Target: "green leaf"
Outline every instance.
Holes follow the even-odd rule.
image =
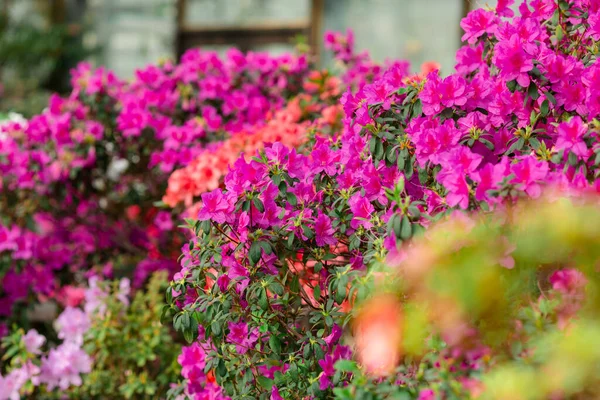
[[[314,235],[310,228],[306,225],[302,225],[303,232],[305,236],[309,239],[313,238],[314,236]]]
[[[261,247],[265,254],[269,255],[273,253],[273,251],[270,243],[265,241],[259,241],[260,247]]]
[[[392,217],[392,227],[396,237],[400,237],[401,235],[401,229],[402,225],[401,223],[401,219],[400,215],[396,214]]]
[[[339,304],[343,303],[346,298],[347,292],[347,280],[341,279],[340,279],[337,284],[336,297],[336,302]]]
[[[401,225],[400,238],[403,240],[409,240],[412,235],[412,230],[411,223],[409,220],[408,216],[404,215],[402,219]]]
[[[406,179],[410,179],[412,176],[414,172],[414,162],[413,157],[411,157],[405,167],[405,175]]]
[[[493,151],[495,146],[494,145],[493,143],[488,140],[483,138],[479,138],[479,141],[485,145],[488,149]]]
[[[185,330],[183,333],[185,339],[188,343],[192,343],[195,339],[195,337],[194,333],[190,330]]]
[[[376,144],[375,148],[374,157],[376,160],[380,160],[383,158],[384,154],[383,143],[380,141],[382,140],[376,140]]]
[[[537,138],[533,137],[532,136],[529,140],[530,145],[536,150],[538,150],[541,144],[539,140]]]
[[[261,256],[261,249],[262,249],[260,241],[256,241],[254,242],[253,242],[248,253],[248,256],[250,261],[252,265],[256,265],[256,263],[260,260]]]
[[[422,115],[422,104],[420,100],[419,100],[414,104],[411,115],[413,119]]]
[[[334,367],[337,371],[351,373],[355,373],[359,371],[359,368],[356,362],[351,360],[344,359],[340,359],[335,363]]]
[[[279,187],[279,183],[280,184],[282,180],[282,176],[280,174],[276,174],[271,177],[271,178],[274,184]]]
[[[528,94],[533,100],[537,100],[540,96],[537,86],[532,81],[528,88]]]
[[[540,109],[542,117],[547,117],[549,114],[549,103],[548,99],[547,99],[543,101],[540,107]]]
[[[262,287],[259,291],[258,300],[258,304],[261,309],[266,310],[269,308],[267,294],[265,289],[263,288]]]
[[[369,140],[369,149],[371,154],[374,154],[376,150],[377,142],[378,142],[377,138],[373,137]]]
[[[295,206],[297,205],[297,199],[296,195],[290,192],[287,192],[286,197],[287,201],[290,205]]]
[[[280,356],[282,348],[281,343],[279,339],[276,335],[271,335],[269,339],[269,346],[274,353]]]
[[[258,198],[254,198],[253,203],[257,210],[262,213],[265,210],[264,205],[260,199]]]
[[[356,398],[355,397],[352,393],[349,387],[337,387],[333,389],[333,390],[335,397],[338,400],[353,400]]]
[[[557,102],[553,94],[549,91],[548,91],[544,93],[546,98],[554,105],[556,105]]]
[[[290,291],[293,293],[299,293],[300,284],[299,283],[299,279],[298,275],[294,275],[294,276],[290,284]]]
[[[212,334],[217,335],[217,336],[221,334],[221,326],[219,322],[217,321],[213,321],[210,326]]]
[[[267,390],[271,390],[274,384],[274,381],[271,379],[265,377],[265,376],[260,375],[256,377],[256,379],[260,386]]]
[[[288,237],[287,243],[288,247],[290,247],[291,248],[293,244],[295,238],[295,234],[292,232],[291,232]]]

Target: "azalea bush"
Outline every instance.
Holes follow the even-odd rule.
[[[284,136],[294,145],[303,140],[304,132],[301,128],[280,129],[272,122],[287,110],[303,109],[298,96],[309,73],[308,57],[302,54],[273,57],[263,53],[242,53],[233,49],[222,59],[213,52],[193,50],[185,54],[179,64],[167,62],[140,70],[131,82],[121,81],[109,71],[82,64],[72,72],[73,91],[67,98],[53,96],[44,112],[28,120],[13,118],[0,126],[0,336],[6,335],[14,327],[23,334],[33,328],[47,339],[57,336],[50,324],[66,312],[86,289],[88,279],[96,279],[100,282],[124,277],[130,279],[133,290],[142,289],[154,271],[175,272],[181,246],[187,242],[188,233],[178,227],[183,205],[171,210],[162,200],[167,190],[170,173],[191,163],[202,163],[203,158],[214,171],[227,168],[228,160],[246,149],[260,146],[260,140],[280,140]],[[45,382],[51,392],[56,386],[64,392],[82,384],[82,394],[113,396],[149,396],[161,394],[171,380],[171,375],[158,376],[155,365],[147,361],[125,376],[130,380],[122,383],[112,370],[118,364],[128,364],[113,352],[103,360],[100,350],[88,347],[72,349],[86,361],[61,386]],[[15,384],[7,393],[13,396],[28,390],[24,383],[38,380],[36,370],[20,365],[19,380],[14,381],[15,368],[2,362],[0,374]],[[120,331],[134,328],[137,321],[125,319],[111,320],[102,314],[93,318],[105,319]],[[139,341],[151,356],[161,335],[147,344],[137,331],[125,341]],[[220,165],[212,164],[213,154],[223,154],[222,147],[231,151]],[[93,331],[104,338],[96,345],[107,346],[105,331]],[[66,357],[57,346],[48,357]],[[215,171],[215,186],[221,179]],[[152,314],[157,324],[160,316]],[[300,123],[299,115],[293,121]]]
[[[301,83],[309,68],[305,56],[285,56],[273,58],[259,53],[242,54],[232,50],[224,61],[211,52],[189,51],[178,65],[151,66],[139,72],[133,82],[123,82],[104,69],[92,70],[84,63],[73,72],[73,93],[67,98],[53,97],[46,112],[29,120],[3,124],[0,145],[1,195],[2,219],[0,229],[1,272],[3,276],[0,313],[4,317],[17,315],[29,296],[41,300],[58,296],[63,285],[80,282],[84,275],[92,270],[106,277],[127,275],[132,277],[134,286],[138,287],[153,270],[173,269],[184,235],[178,235],[173,214],[156,207],[165,192],[168,174],[176,167],[185,165],[215,142],[222,141],[242,130],[260,125],[302,87]]]
[[[164,302],[164,287],[167,281],[165,271],[154,273],[145,289],[132,295],[128,279],[108,282],[92,278],[80,297],[71,297],[71,304],[60,315],[55,322],[56,334],[45,337],[34,329],[24,332],[20,327],[3,339],[4,360],[10,371],[0,380],[0,399],[19,398],[19,394],[40,398],[153,398],[164,396],[169,384],[175,380],[180,370],[176,360],[180,345],[174,341],[171,330],[159,322],[158,318]]]
[[[335,395],[350,399],[357,393],[344,388],[356,373],[351,360],[358,360],[368,372],[378,376],[377,368],[369,371],[369,353],[360,351],[365,342],[345,336],[350,320],[360,313],[353,305],[365,299],[373,288],[377,265],[402,261],[416,238],[434,221],[456,210],[486,211],[507,209],[522,199],[539,197],[548,186],[576,196],[600,189],[596,81],[600,69],[595,62],[599,9],[595,1],[549,1],[522,2],[519,16],[514,16],[509,1],[501,1],[495,9],[473,11],[462,22],[466,45],[457,52],[456,73],[443,78],[437,70],[424,74],[411,74],[405,62],[395,62],[379,68],[357,68],[351,63],[344,79],[352,78],[340,100],[345,114],[339,129],[314,129],[314,140],[297,150],[275,142],[250,159],[239,158],[224,179],[224,187],[202,195],[197,219],[187,221],[195,234],[179,260],[182,268],[171,283],[163,316],[192,343],[181,352],[183,384],[171,394],[197,398],[330,398]],[[471,374],[479,370],[486,353],[476,348],[470,353],[441,339],[430,345],[465,364],[463,376],[450,366],[447,373],[457,375],[450,388],[422,385],[421,374],[446,374],[445,370],[411,370],[385,389],[410,388],[401,396],[431,398],[466,392]],[[327,44],[348,60],[363,60],[363,56],[354,56],[351,38],[329,33]],[[506,266],[517,268],[509,256],[513,242],[494,243]],[[412,335],[414,347],[425,346],[424,335]],[[476,280],[464,271],[466,283]],[[490,290],[487,284],[477,290]],[[421,316],[415,312],[415,325]]]

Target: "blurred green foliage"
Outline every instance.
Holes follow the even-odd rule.
[[[175,342],[170,328],[160,323],[159,316],[164,304],[164,293],[168,280],[165,271],[153,274],[146,289],[136,292],[131,304],[127,306],[115,295],[109,296],[106,302],[107,308],[103,318],[97,318],[92,321],[92,327],[85,337],[84,349],[94,360],[92,372],[84,376],[82,386],[70,388],[70,398],[143,399],[163,398],[169,388],[170,383],[177,381],[180,373],[177,357],[180,353],[181,345]],[[118,282],[114,282],[112,293],[118,293]]]
[[[454,216],[433,227],[409,249],[405,260],[388,273],[393,279],[376,286],[375,299],[382,291],[394,294],[402,304],[404,314],[398,318],[404,333],[400,346],[404,359],[395,371],[384,379],[372,379],[355,366],[350,372],[354,373],[353,384],[336,392],[337,399],[412,399],[416,398],[541,400],[546,399],[583,399],[600,398],[600,388],[600,208],[595,198],[588,202],[563,198],[555,198],[512,207],[491,215]],[[338,365],[337,369],[347,373],[348,366]],[[479,354],[473,363],[473,353]]]
[[[83,40],[84,26],[72,24],[51,24],[45,27],[35,23],[29,18],[18,20],[12,17],[8,7],[0,12],[0,112],[12,111],[30,117],[41,112],[47,104],[48,97],[53,93],[65,93],[69,91],[70,83],[69,71],[81,61],[96,53],[98,49],[85,46]]]

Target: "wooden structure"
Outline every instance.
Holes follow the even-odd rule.
[[[306,36],[313,52],[318,58],[321,36],[324,4],[325,0],[311,0],[310,9],[310,17],[291,22],[280,23],[274,22],[261,24],[237,26],[204,26],[187,23],[186,18],[187,0],[177,0],[177,13],[176,52],[178,57],[182,55],[184,51],[190,48],[206,45],[233,45],[244,51],[250,50],[256,45],[288,43],[297,35],[302,35]]]

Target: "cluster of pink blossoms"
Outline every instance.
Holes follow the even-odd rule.
[[[164,196],[168,173],[206,155],[205,149],[248,129],[256,129],[286,104],[289,96],[300,90],[309,70],[307,55],[286,55],[273,57],[263,53],[242,53],[233,49],[222,59],[213,52],[193,50],[186,53],[179,64],[152,65],[137,72],[134,81],[124,82],[103,68],[93,69],[83,62],[72,73],[73,92],[66,98],[51,97],[47,110],[28,121],[14,121],[3,124],[0,130],[0,204],[5,218],[0,221],[0,253],[11,257],[0,287],[0,318],[10,318],[18,307],[28,301],[44,301],[50,298],[60,299],[64,290],[78,272],[94,269],[110,278],[114,272],[132,274],[130,265],[136,265],[132,276],[135,286],[141,285],[152,271],[162,269],[175,270],[178,250],[186,237],[180,233],[172,234],[175,219],[170,212],[161,212],[153,205]]]
[[[198,322],[211,325],[197,337],[200,345],[209,340],[216,349],[206,362],[217,353],[235,370],[237,357],[222,346],[242,322],[246,327],[244,340],[252,342],[252,349],[244,355],[258,365],[285,365],[272,341],[283,344],[286,353],[302,358],[306,347],[318,360],[285,364],[303,370],[305,390],[317,399],[335,384],[311,385],[332,373],[325,360],[337,353],[338,345],[326,346],[317,340],[332,335],[334,323],[342,324],[344,302],[354,302],[360,287],[362,268],[387,257],[401,258],[412,237],[428,226],[432,217],[453,211],[502,208],[522,197],[537,198],[549,185],[569,194],[600,191],[600,150],[597,117],[600,101],[594,89],[599,69],[595,56],[595,25],[583,16],[598,13],[598,3],[585,0],[573,0],[566,15],[553,0],[523,1],[519,16],[512,16],[511,1],[501,1],[495,10],[475,10],[462,22],[468,44],[458,51],[456,73],[442,78],[437,70],[422,76],[409,75],[405,63],[394,63],[360,80],[361,84],[341,97],[345,115],[341,132],[318,132],[311,148],[298,151],[275,143],[252,160],[238,159],[225,178],[225,188],[202,195],[195,237],[182,260],[183,269],[174,282],[174,306],[179,313],[198,312]],[[351,58],[351,39],[329,34],[328,44]],[[279,377],[278,394],[299,386]],[[475,363],[461,372],[465,380],[482,365]],[[320,320],[321,306],[328,312],[340,317]],[[226,311],[218,302],[237,304],[236,311]],[[268,319],[268,328],[259,324],[255,312]],[[262,393],[258,384],[251,389],[256,396]],[[249,334],[259,328],[257,340]],[[315,324],[308,326],[303,322],[305,317]],[[300,260],[301,268],[289,268]],[[299,308],[285,311],[293,303]],[[321,350],[313,350],[316,340]]]
[[[17,367],[12,369],[5,377],[0,376],[0,400],[12,400],[20,398],[21,388],[29,382],[34,386],[44,386],[47,391],[64,391],[73,386],[79,386],[83,383],[81,375],[91,373],[93,361],[83,348],[84,339],[92,325],[92,319],[101,317],[106,306],[105,301],[109,294],[97,285],[98,277],[91,277],[89,284],[89,288],[85,289],[83,295],[85,299],[85,309],[67,306],[54,323],[58,338],[63,342],[56,347],[50,348],[45,353],[41,350],[47,339],[32,328],[21,339],[27,354],[26,359],[16,359]],[[128,279],[122,279],[116,297],[126,305],[129,304],[130,285]]]

